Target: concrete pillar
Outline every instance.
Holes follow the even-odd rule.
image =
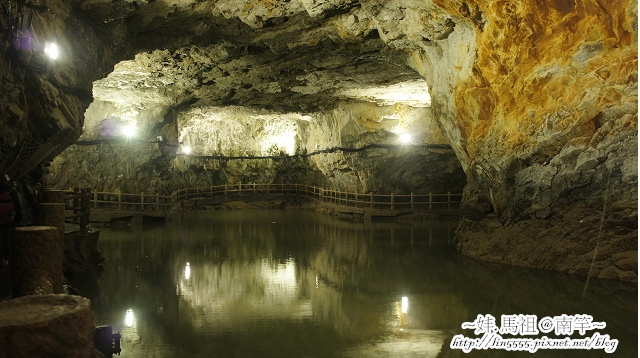
[[[95,357],[93,339],[95,327],[93,315],[90,309],[90,300],[77,296],[48,294],[27,296],[0,302],[0,356],[10,358],[45,357]]]
[[[64,200],[65,192],[61,190],[47,189],[42,191],[42,202],[45,203],[64,203]]]
[[[63,259],[59,229],[54,226],[27,226],[14,228],[14,245],[13,256],[11,262],[11,267],[13,282],[13,296],[49,293],[63,293]],[[49,285],[52,292],[46,292]]]
[[[65,218],[66,214],[65,209],[65,203],[40,203],[38,213],[37,224],[43,226],[54,226],[58,228],[62,238],[64,238],[65,230]]]

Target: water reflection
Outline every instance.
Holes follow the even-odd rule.
[[[185,280],[189,280],[191,275],[191,271],[190,264],[187,262],[184,272],[184,276]]]
[[[132,327],[134,324],[134,315],[132,310],[130,309],[129,308],[126,312],[125,317],[125,326],[128,327]]]
[[[471,321],[479,314],[524,314],[551,315],[585,313],[607,323],[606,333],[620,340],[618,354],[635,356],[637,351],[637,288],[633,285],[593,280],[586,297],[582,298],[583,281],[571,276],[484,263],[458,257],[453,248],[454,223],[354,223],[312,213],[288,211],[248,211],[226,212],[203,211],[187,213],[167,224],[141,229],[103,229],[100,246],[108,264],[100,280],[100,295],[92,298],[98,324],[110,324],[122,332],[122,357],[188,357],[373,356],[468,356],[448,348],[452,335],[473,333],[460,329],[462,322]],[[543,356],[579,356],[598,355],[603,352],[546,351],[536,353]],[[503,350],[473,353],[482,356],[508,355]],[[131,311],[131,324],[122,320],[122,313]]]

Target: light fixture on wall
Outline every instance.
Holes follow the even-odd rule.
[[[192,150],[192,148],[190,146],[186,145],[182,145],[181,148],[182,153],[186,155],[187,155],[191,154]]]
[[[48,42],[45,44],[44,51],[45,55],[50,59],[55,60],[58,58],[59,54],[59,50],[57,44],[52,42]]]
[[[398,138],[401,144],[409,144],[412,142],[412,138],[411,134],[407,133],[408,132],[403,132],[398,135]]]
[[[125,137],[130,138],[135,136],[137,132],[137,126],[135,122],[131,122],[124,124],[121,128],[121,132]]]

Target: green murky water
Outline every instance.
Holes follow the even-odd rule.
[[[619,341],[614,356],[637,357],[637,285],[591,279],[583,297],[586,280],[562,274],[479,262],[457,256],[453,246],[455,222],[373,223],[350,222],[311,212],[255,210],[226,212],[214,211],[187,212],[169,222],[141,228],[102,228],[99,247],[106,260],[105,269],[94,285],[81,288],[92,298],[97,325],[108,324],[122,334],[122,357],[399,357],[533,356],[526,352],[508,352],[501,350],[472,351],[469,355],[450,348],[451,338],[457,334],[476,339],[473,329],[461,329],[461,323],[473,321],[479,315],[492,314],[500,326],[501,314],[527,314],[539,317],[582,314],[592,315],[595,322],[606,322],[606,328],[586,332],[587,337],[599,332]],[[540,350],[534,355],[557,357],[611,356],[600,350]],[[565,338],[553,332],[532,337]],[[503,335],[506,339],[524,337]]]

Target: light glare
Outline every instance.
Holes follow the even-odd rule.
[[[190,279],[191,273],[190,264],[187,262],[185,269],[184,274],[185,279],[188,280]]]
[[[54,60],[58,58],[59,54],[59,50],[56,44],[54,43],[46,43],[44,50],[45,53],[49,58]]]
[[[409,304],[408,297],[404,296],[401,300],[401,311],[402,313],[406,313],[408,312]]]
[[[129,138],[135,136],[137,131],[137,126],[135,122],[132,122],[127,124],[122,127],[121,131],[123,135]]]
[[[189,146],[182,146],[182,152],[187,155],[190,154],[191,154],[192,150],[193,149]]]
[[[132,309],[128,309],[126,312],[125,319],[125,325],[128,327],[132,327],[134,322],[134,315]]]
[[[410,134],[406,133],[403,133],[399,135],[399,139],[402,144],[407,144],[411,143],[412,138]]]

